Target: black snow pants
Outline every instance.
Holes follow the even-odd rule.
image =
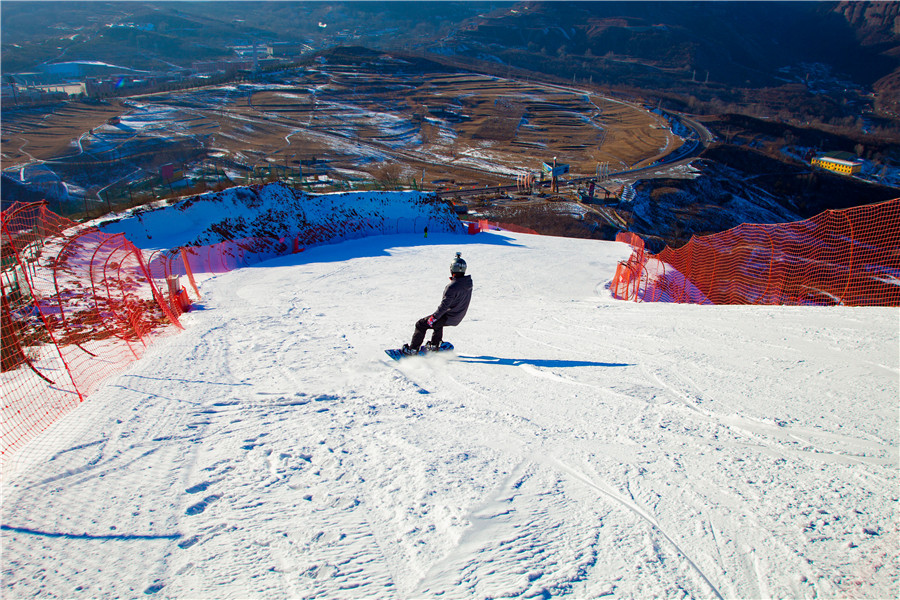
[[[431,344],[440,346],[443,339],[443,329],[446,324],[447,319],[446,315],[434,321],[432,325],[427,325],[430,315],[417,321],[415,325],[415,331],[410,344],[410,348],[418,349],[422,345],[428,329],[433,329]]]

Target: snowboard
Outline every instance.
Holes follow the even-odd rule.
[[[426,350],[426,346],[421,346],[418,355],[411,355],[403,354],[402,349],[389,349],[385,350],[386,354],[393,359],[399,361],[400,359],[415,356],[420,356],[453,350],[454,347],[451,343],[444,341],[437,350]]]

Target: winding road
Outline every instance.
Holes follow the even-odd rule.
[[[680,113],[666,112],[670,117],[677,120],[685,127],[690,129],[693,133],[684,144],[674,151],[646,166],[631,168],[609,173],[604,179],[636,176],[646,174],[658,170],[662,167],[671,167],[686,164],[701,154],[706,147],[714,140],[714,136],[707,128],[697,121]],[[521,188],[515,184],[505,185],[465,188],[453,190],[440,190],[435,193],[442,198],[458,198],[495,193],[515,192]],[[598,177],[594,176],[570,178],[559,182],[564,185],[582,184],[592,182],[598,182]],[[551,180],[535,182],[535,188],[546,188],[551,186]]]

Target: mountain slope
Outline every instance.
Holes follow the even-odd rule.
[[[731,86],[754,87],[776,84],[777,69],[801,63],[824,63],[862,84],[870,85],[895,68],[900,39],[891,27],[896,9],[888,3],[869,3],[868,9],[820,3],[790,2],[722,2],[718,3],[650,2],[526,2],[499,9],[488,15],[470,18],[454,37],[441,43],[445,46],[456,40],[462,45],[456,50],[470,55],[489,54],[516,65],[531,55],[533,69],[554,72],[551,65],[578,64],[572,60],[585,59],[579,76],[584,77],[586,68],[600,78],[604,69],[623,69],[637,82],[651,75],[690,80],[694,73]]]
[[[202,280],[202,305],[184,317],[186,332],[168,337],[17,456],[18,473],[3,478],[4,593],[12,597],[96,596],[306,598],[624,597],[893,597],[897,595],[898,341],[895,309],[728,307],[637,304],[612,301],[604,287],[628,249],[617,243],[498,233],[378,236],[315,249]],[[461,251],[476,285],[468,319],[445,334],[457,347],[456,355],[389,361],[382,349],[407,341],[415,320],[435,308],[455,251]]]

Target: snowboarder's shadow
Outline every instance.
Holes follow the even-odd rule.
[[[635,365],[628,363],[610,363],[590,361],[566,360],[539,359],[502,358],[490,356],[471,356],[459,355],[459,362],[463,362],[479,364],[491,364],[509,366],[515,366],[528,365],[536,367],[556,368],[557,367],[627,367]]]

